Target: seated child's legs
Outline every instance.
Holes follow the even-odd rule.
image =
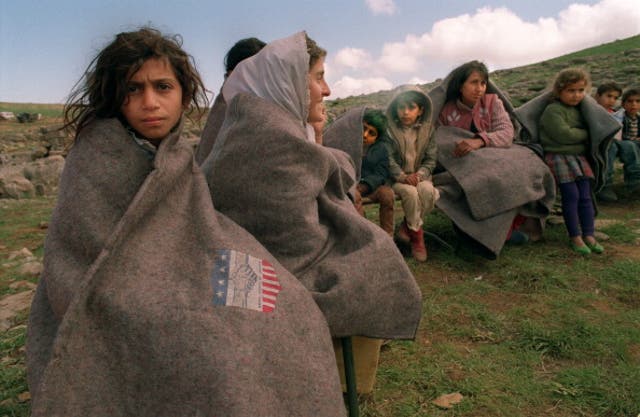
[[[439,191],[435,187],[431,181],[420,181],[417,187],[421,205],[421,217],[431,212],[435,206],[435,202],[439,199]]]
[[[619,151],[618,152],[619,157],[623,164],[624,174],[624,180],[625,184],[630,190],[640,186],[640,144],[630,141],[619,141],[618,144]]]
[[[379,221],[381,228],[391,236],[393,237],[394,225],[394,209],[395,195],[391,187],[384,185],[377,187],[377,189],[368,196],[371,200],[379,203]]]
[[[395,183],[392,187],[393,191],[400,197],[407,225],[410,230],[416,231],[420,230],[423,224],[421,213],[421,204],[419,199],[417,187],[411,185],[399,183]]]

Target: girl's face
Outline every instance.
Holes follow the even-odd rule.
[[[414,102],[409,102],[399,101],[397,105],[396,110],[397,116],[400,122],[403,127],[411,127],[416,123],[423,112],[423,108],[419,106]]]
[[[376,140],[378,136],[378,130],[373,126],[363,121],[363,144],[365,145],[369,145],[373,144]]]
[[[184,109],[183,102],[182,88],[176,77],[172,67],[166,58],[150,58],[143,64],[139,70],[132,75],[128,82],[128,94],[121,108],[121,112],[131,127],[140,135],[156,144],[164,138],[178,122]]]
[[[566,105],[571,106],[576,106],[582,101],[586,94],[586,80],[580,80],[580,81],[566,85],[565,89],[562,89],[559,95],[559,100]]]
[[[324,121],[324,111],[323,98],[330,95],[331,92],[324,78],[324,58],[319,58],[311,68],[308,74],[308,82],[310,97],[310,102],[309,113],[307,121],[311,123]]]
[[[461,101],[466,105],[470,107],[474,106],[476,102],[482,98],[486,92],[487,82],[481,73],[477,71],[472,71],[472,72],[463,84],[460,90],[461,96]]]

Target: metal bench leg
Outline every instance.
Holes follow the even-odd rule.
[[[359,413],[357,393],[356,383],[355,368],[354,364],[352,342],[351,337],[341,337],[341,342],[343,354],[345,376],[345,380],[347,389],[347,393],[348,413],[349,417],[358,417]]]

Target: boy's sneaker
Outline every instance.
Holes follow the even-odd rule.
[[[601,191],[596,194],[596,197],[598,201],[605,202],[614,202],[618,200],[618,197],[611,186],[605,186]]]
[[[398,229],[396,233],[396,239],[400,242],[405,243],[409,243],[411,240],[410,234],[408,227],[406,223],[406,220],[403,220]]]

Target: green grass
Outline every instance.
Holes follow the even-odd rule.
[[[24,354],[21,350],[25,342],[25,329],[22,327],[14,330],[10,330],[2,334],[0,341],[0,356],[2,359],[2,365],[0,369],[0,416],[27,416],[29,412],[29,402],[18,401],[18,396],[28,390],[26,382]]]
[[[37,278],[22,275],[18,272],[19,265],[7,266],[9,254],[27,247],[36,257],[42,259],[43,243],[46,230],[41,227],[42,222],[46,222],[50,217],[54,201],[51,197],[42,197],[37,199],[27,200],[0,200],[0,298],[24,290],[24,288],[10,288],[10,284],[21,281],[37,283]],[[24,311],[12,319],[12,327],[7,331],[0,333],[0,416],[14,416],[19,417],[28,416],[30,411],[28,399],[18,397],[29,391],[26,382],[24,350],[26,324],[28,319],[28,312]]]
[[[625,199],[615,205],[600,207],[600,216],[613,222],[599,229],[611,238],[603,243],[607,251],[603,256],[579,257],[569,250],[564,226],[547,226],[543,241],[521,246],[506,246],[498,260],[489,261],[467,254],[463,257],[428,239],[429,261],[422,265],[407,259],[423,292],[423,317],[416,340],[412,342],[393,342],[383,348],[375,391],[361,398],[362,415],[367,416],[637,416],[640,412],[640,390],[638,386],[640,367],[640,250],[637,245],[640,237],[640,201]],[[455,234],[448,219],[437,210],[427,218],[425,228],[455,245]],[[431,402],[441,394],[460,392],[465,399],[450,410],[440,409]],[[376,206],[367,207],[367,217],[373,221],[377,219]]]

